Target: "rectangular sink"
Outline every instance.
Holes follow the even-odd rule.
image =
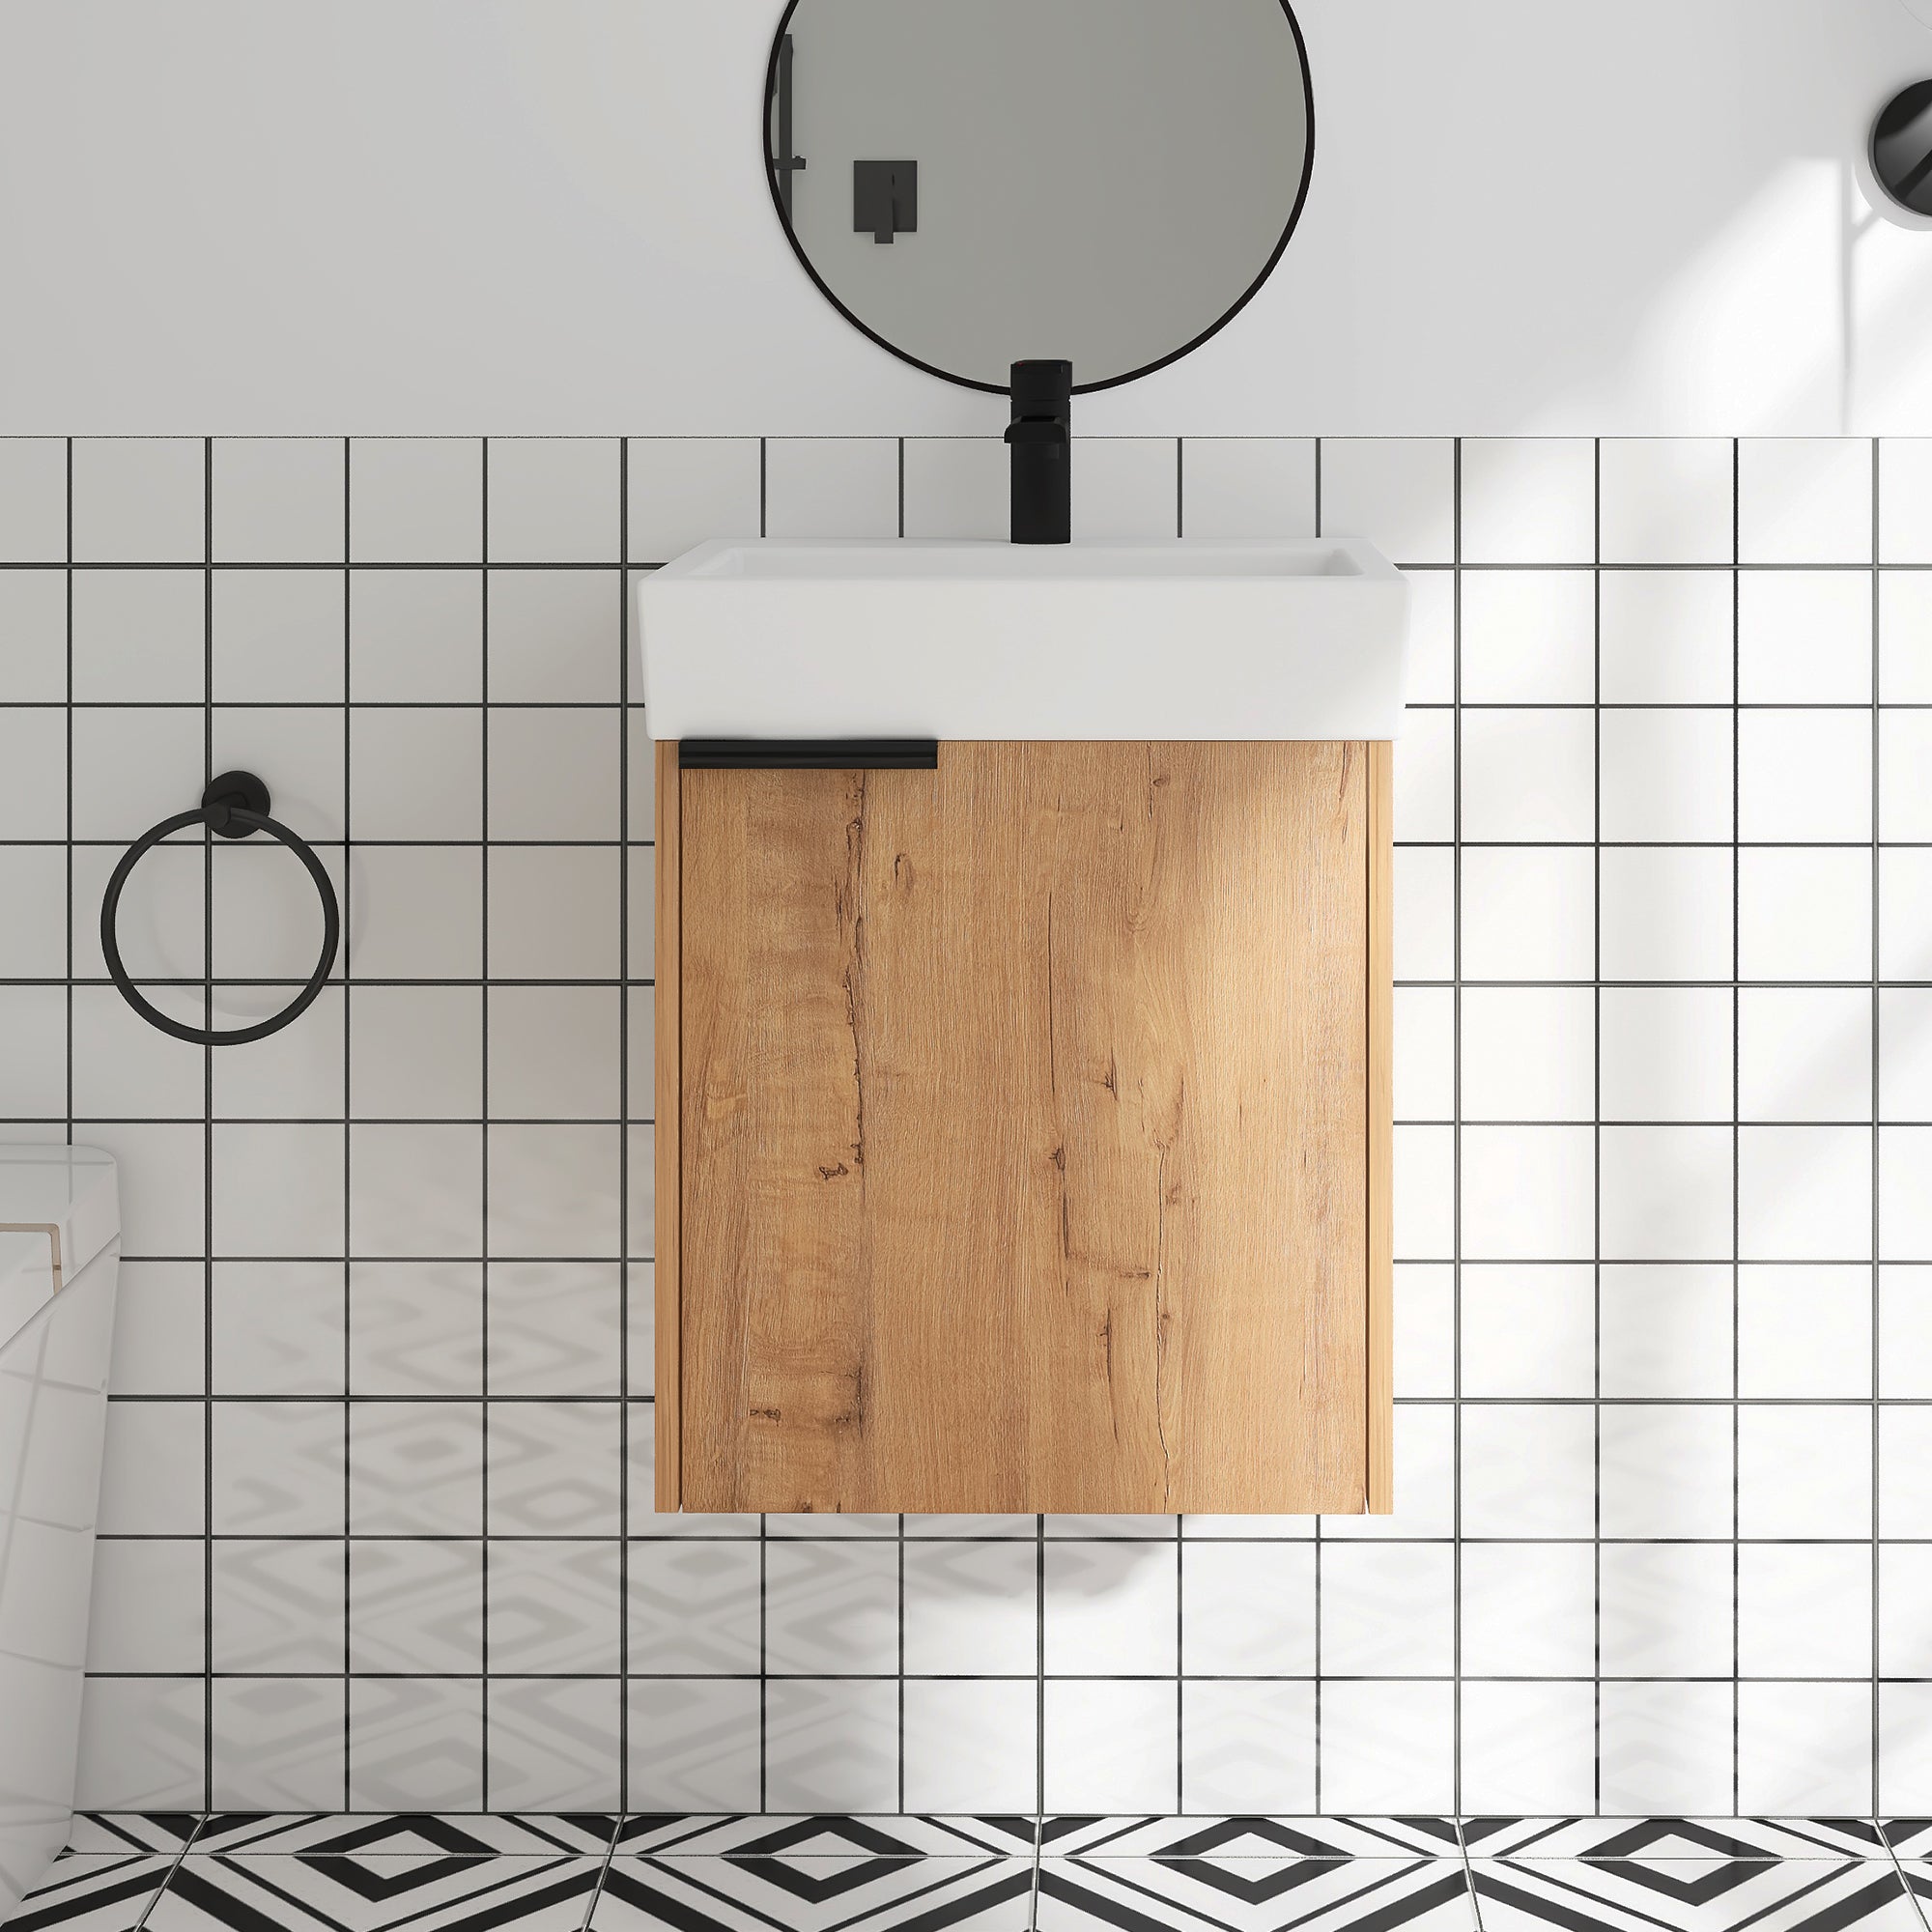
[[[1399,735],[1406,644],[1407,583],[1372,545],[1355,538],[1006,545],[1001,543],[716,539],[639,581],[638,601],[649,730],[657,739],[925,737],[954,740],[1384,740]]]

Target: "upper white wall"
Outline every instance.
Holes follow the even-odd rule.
[[[811,289],[779,233],[761,177],[758,97],[779,0],[10,0],[0,11],[0,433],[905,433],[988,430],[1000,405],[900,365],[849,328]],[[1299,0],[1317,90],[1317,167],[1302,228],[1263,295],[1208,348],[1148,381],[1081,402],[1079,427],[1100,433],[1932,434],[1932,238],[1873,217],[1852,177],[1870,114],[1896,84],[1932,72],[1932,34],[1892,0]]]

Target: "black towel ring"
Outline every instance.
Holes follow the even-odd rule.
[[[318,857],[302,838],[269,815],[270,797],[265,782],[251,773],[235,771],[212,779],[199,806],[154,826],[122,856],[108,883],[101,906],[100,932],[102,951],[113,982],[132,1009],[156,1028],[188,1043],[212,1046],[239,1045],[261,1039],[287,1026],[313,1003],[324,988],[334,962],[340,939],[340,909],[334,888]],[[250,1026],[226,1030],[193,1028],[160,1011],[137,990],[122,960],[115,929],[121,894],[136,864],[146,853],[174,833],[198,824],[222,837],[238,839],[263,830],[293,851],[308,870],[321,895],[325,931],[319,961],[308,982],[287,1007],[268,1019]]]

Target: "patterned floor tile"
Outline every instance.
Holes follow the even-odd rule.
[[[680,1932],[833,1932],[834,1927],[865,1932],[940,1932],[940,1928],[970,1928],[970,1932],[1027,1932],[1031,1918],[1032,1861],[1027,1859],[884,1858],[856,1863],[846,1860],[644,1859],[613,1857],[597,1900],[590,1932],[655,1932],[662,1926]]]
[[[1475,1932],[1476,1920],[1463,1863],[1458,1859],[1250,1859],[1223,1865],[1161,1858],[1047,1859],[1040,1865],[1037,1932],[1078,1932],[1078,1928],[1112,1927],[1118,1932]]]
[[[1472,1869],[1484,1932],[1529,1932],[1553,1925],[1569,1932],[1656,1932],[1656,1928],[1683,1928],[1683,1932],[1730,1932],[1747,1925],[1755,1932],[1845,1932],[1856,1925],[1869,1932],[1922,1932],[1921,1919],[1889,1861],[1686,1858],[1652,1861],[1473,1860]]]
[[[620,1852],[654,1856],[755,1858],[770,1857],[864,1859],[1032,1855],[1035,1829],[1031,1818],[995,1818],[762,1814],[705,1820],[626,1819],[616,1847]]]
[[[1886,1844],[1873,1821],[1854,1819],[1515,1818],[1474,1817],[1463,1820],[1463,1833],[1471,1857],[1652,1861],[1681,1859],[1807,1860],[1886,1859]]]
[[[199,1813],[142,1814],[138,1813],[78,1813],[71,1820],[66,1850],[80,1853],[99,1853],[140,1851],[173,1854],[179,1852],[191,1839],[202,1821]]]
[[[60,1927],[62,1932],[134,1932],[174,1864],[173,1855],[116,1853],[68,1852],[57,1859],[43,1880],[31,1891],[7,1921],[8,1932],[41,1932],[41,1928]]]
[[[185,1859],[175,1867],[145,1923],[144,1932],[474,1932],[483,1927],[513,1927],[518,1932],[582,1932],[603,1865],[599,1858],[456,1857],[412,1858],[391,1855],[366,1860],[313,1853]]]
[[[1878,1821],[1880,1833],[1894,1852],[1901,1858],[1932,1859],[1932,1818],[1890,1818]]]
[[[598,1857],[608,1850],[618,1822],[610,1814],[564,1815],[352,1813],[348,1814],[219,1814],[209,1817],[189,1848],[189,1856],[243,1857],[325,1853],[370,1857]]]
[[[1092,1858],[1211,1858],[1217,1860],[1308,1858],[1312,1859],[1433,1857],[1461,1858],[1461,1845],[1454,1820],[1339,1817],[1199,1816],[1130,1819],[1047,1819],[1042,1845],[1047,1854]]]

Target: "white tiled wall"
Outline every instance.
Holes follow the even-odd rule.
[[[1398,756],[1398,1514],[1392,1519],[658,1519],[649,1512],[650,790],[623,578],[711,533],[1000,535],[1005,469],[997,442],[872,440],[235,441],[0,441],[0,1133],[99,1142],[122,1156],[128,1235],[81,1796],[96,1806],[1176,1811],[1892,1811],[1932,1805],[1932,445],[1829,441],[1084,441],[1076,452],[1076,524],[1093,536],[1364,532],[1414,574],[1414,707]],[[209,766],[253,765],[344,888],[348,942],[335,985],[286,1034],[210,1056],[142,1027],[105,985],[94,923],[107,868],[149,822],[193,804]],[[286,854],[224,846],[211,875],[191,844],[154,854],[127,893],[122,944],[156,1001],[196,1013],[208,929],[225,1021],[277,1006],[314,954],[313,899]]]

